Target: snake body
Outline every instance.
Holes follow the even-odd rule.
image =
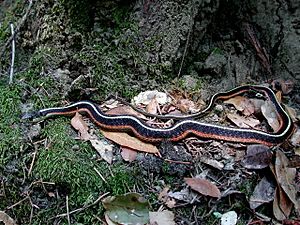
[[[102,128],[114,131],[122,131],[131,132],[140,139],[147,142],[158,142],[166,140],[173,141],[179,141],[191,135],[207,139],[212,139],[243,143],[258,143],[270,146],[279,144],[285,141],[290,136],[293,131],[293,124],[289,116],[279,103],[273,91],[269,88],[264,86],[248,85],[235,88],[226,92],[219,92],[212,96],[208,105],[200,114],[205,113],[212,109],[214,103],[218,100],[225,100],[249,91],[253,91],[264,94],[273,105],[279,120],[280,126],[276,132],[271,133],[253,129],[247,129],[228,127],[195,121],[190,119],[184,119],[176,123],[172,126],[168,128],[157,128],[151,127],[136,117],[129,115],[108,115],[102,112],[97,105],[89,101],[79,101],[64,107],[47,108],[38,111],[38,115],[46,117],[60,115],[72,115],[78,112],[82,112],[87,113],[96,124]]]

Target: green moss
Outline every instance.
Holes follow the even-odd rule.
[[[95,167],[101,169],[101,165],[99,165],[92,159],[94,152],[88,144],[75,140],[70,135],[70,130],[68,127],[69,120],[65,118],[57,118],[56,120],[50,121],[43,130],[43,135],[49,140],[47,148],[40,148],[34,171],[33,171],[36,177],[45,181],[54,182],[59,185],[65,186],[70,189],[70,193],[71,205],[78,205],[83,204],[90,195],[96,195],[101,191],[100,187],[103,186],[103,182],[93,168]]]
[[[7,162],[8,157],[15,154],[19,149],[21,141],[21,133],[20,129],[18,125],[20,113],[20,96],[19,98],[20,91],[18,86],[10,86],[4,82],[0,80],[0,105],[1,103],[0,112],[0,166]]]

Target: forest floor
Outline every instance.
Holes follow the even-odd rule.
[[[128,36],[134,35],[124,31],[136,30],[136,25],[123,21],[117,13],[115,30],[101,31],[102,36],[97,39],[97,34],[85,36],[78,32],[72,32],[62,28],[67,34],[60,36],[63,32],[57,29],[64,22],[58,21],[59,26],[48,29],[48,33],[40,34],[46,40],[53,38],[51,44],[35,46],[26,30],[19,33],[15,54],[15,63],[12,83],[8,84],[12,50],[10,45],[4,49],[1,65],[0,94],[0,223],[9,224],[106,224],[110,219],[120,223],[135,224],[149,222],[149,215],[151,224],[275,224],[280,221],[284,224],[299,224],[299,203],[296,199],[300,189],[299,156],[299,130],[284,144],[270,148],[265,146],[203,139],[192,137],[173,143],[166,141],[156,144],[144,143],[133,137],[116,132],[117,137],[100,129],[87,117],[53,117],[38,121],[28,120],[36,111],[44,108],[64,106],[79,100],[91,100],[99,105],[106,113],[119,114],[133,114],[152,126],[165,128],[175,121],[157,119],[142,115],[113,98],[116,94],[149,113],[169,115],[183,115],[197,112],[204,108],[213,90],[221,90],[221,79],[206,78],[189,75],[180,77],[171,76],[169,70],[157,77],[139,77],[135,71],[135,64],[148,64],[139,57],[139,52]],[[272,108],[266,97],[261,98],[251,93],[238,97],[233,97],[224,102],[218,103],[204,121],[239,128],[259,129],[267,131],[280,127],[280,118],[273,117],[277,110]],[[299,121],[299,100],[294,95],[299,84],[288,80],[278,79],[267,84],[281,88],[275,94],[285,104],[295,124]],[[0,43],[6,43],[11,35],[8,27],[13,14],[11,10],[19,9],[20,4],[8,9],[0,28]],[[213,47],[205,57],[220,62],[227,54],[226,49]],[[149,93],[137,98],[138,94],[158,88],[160,94]],[[271,109],[266,113],[262,113],[261,107]],[[251,84],[266,85],[262,81]],[[149,40],[148,47],[153,47],[153,43]],[[113,195],[118,200],[106,198]],[[52,36],[43,36],[52,32]],[[112,98],[105,99],[112,94]]]

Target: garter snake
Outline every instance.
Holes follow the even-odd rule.
[[[279,129],[272,133],[254,129],[248,129],[229,127],[200,122],[190,119],[191,116],[179,117],[183,119],[172,126],[168,128],[157,128],[151,127],[136,117],[129,115],[108,115],[102,112],[97,105],[89,101],[79,101],[64,107],[47,108],[38,111],[36,115],[46,117],[58,115],[72,115],[78,112],[82,112],[87,113],[94,122],[101,128],[113,131],[122,131],[131,132],[140,139],[147,142],[157,142],[166,140],[173,141],[179,141],[190,135],[193,135],[201,138],[221,140],[233,142],[246,143],[258,143],[270,146],[279,144],[285,141],[291,134],[294,128],[292,120],[278,101],[273,91],[268,87],[256,85],[246,85],[244,86],[240,86],[228,91],[216,93],[212,96],[208,105],[204,110],[198,113],[200,115],[211,110],[214,104],[218,100],[225,100],[250,91],[254,91],[265,95],[275,108],[280,125]]]

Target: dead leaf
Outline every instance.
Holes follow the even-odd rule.
[[[146,111],[149,113],[153,114],[157,114],[158,108],[158,103],[155,97],[149,102],[149,103],[146,107]]]
[[[110,164],[112,163],[113,155],[113,146],[109,144],[102,140],[100,141],[101,140],[92,139],[90,141],[92,145],[104,160]]]
[[[210,158],[203,156],[205,157],[201,157],[200,161],[201,159],[201,163],[202,162],[215,168],[219,170],[222,170],[224,168],[224,164],[214,159],[210,159]]]
[[[168,197],[178,200],[183,201],[188,203],[193,204],[193,203],[196,199],[197,198],[197,194],[189,189],[187,186],[186,188],[185,188],[181,190],[176,192],[171,192],[173,191],[168,192]]]
[[[228,120],[229,119],[235,124],[239,127],[242,128],[253,128],[261,123],[260,122],[260,121],[256,119],[249,117],[245,118],[240,116],[236,114],[230,113],[228,113],[227,116]]]
[[[275,190],[276,185],[272,181],[267,179],[267,177],[263,177],[259,183],[256,186],[253,193],[250,198],[249,204],[251,209],[254,209],[265,203],[271,202],[274,198]]]
[[[137,152],[133,150],[130,148],[123,146],[121,148],[121,155],[124,160],[128,162],[131,162],[135,160],[137,155]]]
[[[241,112],[245,115],[248,116],[253,114],[255,110],[254,104],[247,98],[242,96],[236,96],[234,97],[229,99],[223,102],[227,104],[232,104],[237,110]]]
[[[293,134],[290,140],[291,140],[291,144],[294,146],[296,146],[300,145],[300,130],[298,127],[297,129]]]
[[[289,161],[288,159],[283,152],[279,151],[277,151],[276,156],[275,166],[276,176],[278,183],[282,189],[293,203],[295,206],[296,210],[300,210],[300,201],[297,201],[296,193],[297,195],[297,193],[295,181],[296,173],[296,168],[289,168]]]
[[[225,213],[221,216],[221,225],[235,225],[237,222],[238,217],[236,212],[234,211],[230,211]]]
[[[285,111],[288,113],[294,123],[295,122],[298,120],[297,117],[297,113],[295,109],[291,107],[284,104]]]
[[[293,168],[300,168],[300,155],[295,155],[297,154],[293,155],[289,161],[289,163],[288,167]],[[295,152],[296,154],[296,151]]]
[[[166,201],[165,200],[168,196],[168,191],[171,189],[169,188],[171,187],[167,186],[163,188],[163,190],[159,193],[158,200],[162,201]]]
[[[180,109],[181,112],[187,113],[191,112],[193,113],[198,111],[198,110],[194,102],[188,99],[179,99],[178,101],[177,99],[176,106],[179,110]]]
[[[282,190],[281,187],[277,187],[275,193],[275,197],[273,203],[273,212],[276,219],[282,221],[280,220],[284,220],[288,218],[291,212],[293,204],[292,203],[287,196]]]
[[[291,80],[290,80],[277,79],[272,82],[273,89],[278,89],[276,90],[280,89],[283,93],[285,95],[289,94],[293,89],[294,87],[294,82]]]
[[[220,191],[216,185],[205,179],[195,178],[184,178],[185,182],[194,190],[198,192],[203,195],[219,198],[220,198],[221,194]]]
[[[74,128],[74,129],[78,130],[80,135],[80,139],[84,140],[88,140],[92,139],[91,135],[88,132],[89,129],[88,126],[85,121],[84,121],[82,116],[81,116],[77,111],[75,115],[71,120],[71,124]]]
[[[16,222],[7,214],[3,211],[0,211],[0,221],[4,222],[5,225],[16,225]]]
[[[267,100],[261,107],[261,111],[263,115],[267,120],[268,123],[272,128],[274,132],[278,131],[279,127],[280,129],[280,124],[277,116],[276,109],[275,110],[274,106],[270,100]]]
[[[149,91],[141,92],[138,96],[134,97],[133,101],[135,105],[143,104],[144,105],[148,105],[153,98],[156,98],[157,102],[161,105],[163,105],[171,102],[171,98],[166,95],[168,94],[161,92],[160,92],[156,90],[152,91]]]
[[[270,149],[266,146],[262,145],[248,145],[247,148],[247,153],[241,163],[245,168],[250,169],[260,169],[268,167],[272,159],[272,153]]]
[[[122,146],[128,147],[139,151],[146,152],[154,154],[158,154],[160,152],[159,151],[156,146],[153,145],[148,143],[143,142],[140,140],[127,134],[128,133],[118,132],[113,132],[101,130],[102,134],[107,138],[118,144]]]
[[[149,212],[150,221],[150,225],[175,225],[174,216],[173,212],[166,210],[159,212]]]

